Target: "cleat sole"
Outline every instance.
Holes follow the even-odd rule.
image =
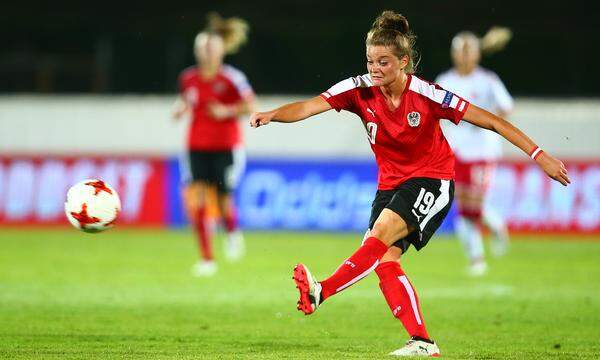
[[[298,289],[300,297],[298,303],[297,309],[302,312],[306,315],[312,314],[314,311],[309,298],[310,284],[308,283],[308,279],[306,275],[306,270],[302,264],[299,264],[294,267],[293,278],[296,284],[296,288]]]

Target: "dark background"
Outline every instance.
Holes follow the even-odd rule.
[[[365,72],[364,37],[376,15],[384,9],[393,9],[406,15],[413,30],[418,36],[417,47],[423,56],[417,74],[430,80],[450,66],[449,41],[460,30],[471,30],[482,36],[491,25],[509,26],[515,36],[504,51],[483,60],[483,65],[491,68],[499,74],[513,94],[540,96],[599,96],[600,72],[597,65],[600,28],[596,6],[577,1],[532,3],[523,1],[486,2],[480,1],[343,1],[230,1],[97,3],[75,2],[14,3],[5,5],[0,23],[3,44],[0,50],[0,92],[31,92],[154,93],[175,92],[177,73],[194,62],[192,47],[194,36],[203,28],[206,12],[214,10],[225,16],[239,16],[251,23],[250,39],[238,54],[225,59],[246,73],[258,93],[317,93],[341,79]]]

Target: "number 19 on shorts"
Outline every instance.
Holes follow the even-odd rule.
[[[417,218],[420,223],[420,221],[422,216],[427,215],[431,209],[435,201],[435,197],[433,193],[429,192],[424,188],[421,188],[418,196],[413,206],[413,213]],[[421,215],[418,215],[415,210],[418,210]]]

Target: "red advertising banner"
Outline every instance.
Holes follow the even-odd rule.
[[[572,182],[567,188],[551,180],[533,162],[504,162],[497,168],[490,191],[487,205],[491,207],[507,220],[510,228],[515,231],[538,232],[565,232],[600,233],[600,161],[565,161]]]
[[[82,156],[62,157],[0,156],[0,225],[67,224],[63,208],[67,189],[73,184],[86,178],[100,178],[114,186],[120,195],[122,206],[119,224],[175,226],[184,224],[180,200],[179,177],[175,159],[137,156]],[[296,161],[267,162],[258,167],[256,161],[250,161],[238,189],[237,196],[241,224],[249,228],[304,230],[350,231],[345,221],[348,214],[369,214],[370,200],[375,187],[375,165],[369,161],[346,162],[333,164],[333,160],[313,161],[307,164]],[[486,205],[506,219],[512,231],[535,232],[559,232],[600,234],[600,160],[566,161],[572,184],[566,188],[552,181],[532,162],[503,162],[497,167]],[[339,227],[311,222],[325,211],[342,208]],[[315,207],[316,199],[331,193],[331,188],[341,181],[346,190],[345,196],[322,198],[324,208]],[[297,192],[306,190],[307,194],[301,196],[311,200],[306,207],[296,199]],[[348,204],[348,191],[365,187],[363,191],[356,192],[349,198],[356,200]],[[282,214],[292,214],[292,223],[275,217]],[[442,230],[451,231],[453,212]],[[276,186],[263,180],[267,174],[270,179],[278,179]],[[295,199],[282,208],[282,199]],[[367,202],[358,200],[366,196]]]
[[[64,213],[64,202],[68,188],[73,184],[83,179],[94,178],[102,179],[112,185],[119,193],[123,209],[117,222],[124,224],[147,225],[165,224],[165,215],[166,161],[160,158],[134,157],[97,157],[93,156],[63,157],[44,157],[14,156],[12,157],[0,157],[0,224],[66,224]]]

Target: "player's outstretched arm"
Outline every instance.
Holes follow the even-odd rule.
[[[208,104],[208,110],[212,117],[219,120],[229,119],[233,117],[239,117],[254,112],[256,105],[255,101],[254,96],[252,96],[230,105],[225,105],[221,103],[217,102],[212,102]]]
[[[567,175],[567,171],[563,163],[549,154],[541,150],[529,137],[516,127],[506,120],[476,106],[471,103],[464,116],[464,120],[479,127],[494,131],[499,134],[526,153],[533,158],[548,176],[566,186],[570,181]]]
[[[287,104],[271,111],[253,113],[250,118],[250,126],[255,128],[270,123],[271,121],[289,123],[303,120],[309,117],[329,110],[332,108],[329,103],[319,96],[306,100]]]

